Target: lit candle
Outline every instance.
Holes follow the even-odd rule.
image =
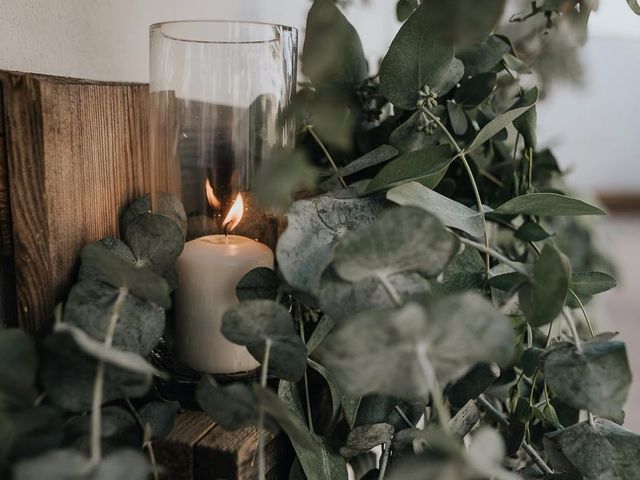
[[[274,268],[274,255],[270,248],[260,242],[243,236],[229,235],[241,220],[244,208],[242,197],[239,193],[223,223],[224,234],[204,236],[187,242],[183,251],[177,260],[178,286],[175,296],[176,342],[178,357],[193,369],[201,372],[219,374],[230,374],[250,371],[260,366],[244,347],[231,343],[221,333],[222,318],[227,309],[238,302],[235,290],[240,279],[251,270],[258,267]],[[207,182],[207,198],[212,207],[219,208],[219,204]]]

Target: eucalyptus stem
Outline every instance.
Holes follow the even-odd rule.
[[[499,261],[508,265],[516,271],[525,275],[528,277],[530,276],[528,271],[519,264],[511,260],[505,256],[493,249],[477,242],[468,239],[463,237],[459,237],[460,242],[464,244],[468,245],[474,248],[495,258]]]
[[[566,307],[562,309],[562,314],[570,330],[572,336],[574,340],[578,353],[582,353],[582,343],[580,338],[573,318],[570,311]]]
[[[465,153],[463,149],[458,144],[452,135],[442,123],[438,117],[427,108],[423,106],[422,111],[434,122],[447,138],[449,142],[456,151],[466,171],[474,193],[476,203],[484,225],[484,239],[486,248],[489,249],[489,243],[487,225],[484,208],[477,184]],[[488,274],[490,268],[489,259],[489,254],[485,251],[485,265]]]
[[[152,466],[154,480],[159,480],[159,471],[158,469],[152,442],[147,436],[147,429],[143,421],[135,407],[131,401],[127,396],[125,400],[134,418],[143,432],[143,440],[142,447],[147,449],[149,457],[150,462]]]
[[[400,405],[395,405],[394,409],[398,414],[402,420],[406,423],[408,427],[413,428],[415,428],[415,425],[411,422],[403,411],[399,406]]]
[[[549,475],[553,474],[554,472],[539,455],[535,449],[524,440],[522,444],[524,450],[538,467],[546,474]],[[508,427],[510,424],[508,418],[487,401],[482,393],[478,398],[478,403],[482,405],[490,415],[500,423]]]
[[[396,306],[400,307],[403,303],[402,297],[400,295],[397,290],[389,280],[387,276],[383,274],[378,274],[378,278],[389,294]]]
[[[595,333],[591,322],[584,306],[584,305],[576,293],[571,289],[569,289],[569,292],[573,297],[578,304],[589,330],[590,334],[592,338],[595,337]]]
[[[419,343],[416,349],[416,355],[420,366],[423,372],[430,394],[433,406],[437,414],[441,426],[445,433],[450,434],[450,422],[451,418],[442,395],[442,393],[437,381],[432,366],[426,361],[426,353],[427,349],[425,343]]]
[[[309,430],[315,434],[313,425],[311,408],[309,392],[309,388],[307,368],[305,365],[304,379],[305,397],[307,413],[308,423]],[[306,338],[305,340],[304,324],[300,314],[298,310],[298,318],[300,329],[300,333],[302,341],[306,346]]]
[[[101,419],[101,408],[103,397],[105,366],[103,361],[99,359],[96,371],[96,377],[94,382],[92,406],[90,448],[91,453],[90,462],[94,466],[99,464],[102,458],[101,443],[101,432],[102,428]],[[106,332],[104,342],[105,347],[109,348],[112,344],[116,329],[120,311],[128,294],[128,288],[124,287],[120,287],[118,291],[118,295],[113,305]]]
[[[314,130],[312,125],[306,124],[305,128],[323,152],[327,159],[331,165],[338,179],[342,186],[346,189],[347,185],[343,177],[339,174],[339,170],[332,156],[324,144]]]
[[[391,446],[390,442],[383,444],[383,450],[382,457],[380,463],[379,471],[378,480],[384,480],[384,478],[386,471],[390,454]]]
[[[261,406],[259,410],[258,429],[258,476],[259,480],[266,480],[266,463],[265,456],[264,433],[264,410]],[[267,338],[265,342],[265,351],[261,368],[261,373],[260,384],[263,388],[267,388],[267,377],[270,353],[272,342],[271,338]]]

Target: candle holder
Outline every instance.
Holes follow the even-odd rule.
[[[290,27],[257,23],[212,21],[177,21],[152,25],[150,29],[150,152],[153,168],[152,184],[162,190],[177,193],[182,200],[188,219],[187,243],[177,262],[178,286],[174,296],[174,343],[178,358],[194,370],[224,376],[248,375],[259,366],[245,348],[228,342],[219,331],[224,311],[237,302],[235,288],[241,277],[257,266],[273,268],[275,246],[281,219],[261,209],[252,193],[257,169],[276,152],[294,147],[295,123],[286,113],[296,87],[297,31]],[[152,191],[152,207],[156,194]]]

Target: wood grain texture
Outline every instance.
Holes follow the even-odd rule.
[[[3,90],[3,110],[6,151],[7,183],[10,202],[18,324],[33,333],[45,330],[50,323],[54,305],[65,297],[75,272],[79,252],[85,244],[105,236],[118,235],[118,217],[123,207],[132,199],[150,190],[148,143],[148,85],[102,83],[25,74],[0,72],[0,80]],[[3,203],[0,194],[0,216]]]
[[[234,480],[254,480],[258,478],[258,464],[257,457],[258,431],[254,427],[250,427],[235,431],[228,431],[217,425],[199,441],[195,448],[195,480],[204,480],[212,478]],[[279,469],[282,465],[280,444],[276,436],[265,432],[265,454],[267,478],[277,479],[281,478]]]
[[[215,427],[214,422],[203,412],[186,411],[178,415],[173,431],[163,440],[152,443],[157,463],[163,470],[162,478],[168,480],[194,480],[194,447],[205,435]]]

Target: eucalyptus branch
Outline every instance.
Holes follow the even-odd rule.
[[[489,243],[487,226],[483,204],[474,176],[464,151],[458,144],[447,128],[443,125],[439,118],[426,107],[422,107],[422,111],[434,122],[447,138],[450,143],[457,153],[466,171],[473,190],[477,206],[483,222],[484,228],[484,239],[486,248],[489,249]],[[485,251],[485,264],[487,272],[489,271],[489,254]]]
[[[535,449],[527,442],[523,440],[522,445],[524,450],[533,461],[545,474],[550,475],[554,473],[554,472],[539,455]],[[483,406],[490,415],[497,421],[508,427],[510,423],[507,417],[499,411],[481,394],[477,399],[479,404]]]
[[[105,367],[105,363],[99,359],[96,371],[96,376],[94,384],[92,405],[91,422],[91,435],[90,440],[91,456],[90,461],[92,465],[98,465],[101,461],[102,457],[101,446],[101,407],[103,398],[103,394]],[[128,289],[122,286],[118,291],[118,295],[113,305],[104,341],[105,347],[111,347],[116,329],[120,311],[128,294]]]
[[[264,433],[264,410],[261,406],[259,410],[258,429],[258,474],[259,480],[266,480],[266,463],[265,456]],[[263,388],[267,388],[267,379],[269,360],[272,343],[271,339],[267,338],[265,342],[265,351],[261,369],[261,373],[260,384]]]
[[[143,438],[142,447],[147,449],[149,457],[150,462],[152,466],[154,480],[159,480],[159,471],[158,469],[152,442],[147,436],[147,427],[133,404],[130,399],[126,396],[125,400],[134,418],[141,429],[143,433]]]
[[[345,181],[339,173],[339,170],[332,156],[324,144],[314,130],[312,125],[306,124],[304,128],[309,133],[320,148],[323,152],[327,159],[331,165],[337,177],[343,188],[347,189],[347,185]]]
[[[563,307],[562,314],[570,330],[572,336],[574,340],[576,348],[578,353],[582,353],[582,343],[580,338],[573,318],[571,313],[567,307]]]
[[[528,271],[519,264],[511,260],[505,256],[493,249],[477,242],[468,239],[463,237],[458,237],[461,243],[465,244],[474,248],[495,258],[499,261],[510,266],[516,271],[528,277],[530,276]]]

